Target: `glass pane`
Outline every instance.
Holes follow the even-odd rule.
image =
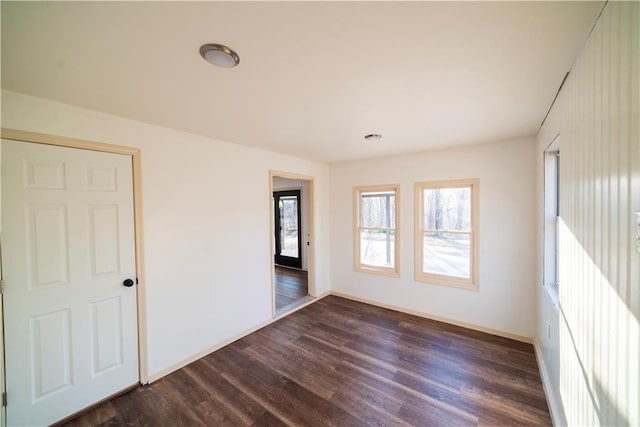
[[[423,228],[427,230],[443,230],[470,231],[471,227],[471,187],[464,187],[460,188],[423,189]]]
[[[466,234],[456,234],[436,232],[425,232],[423,242],[424,246],[423,257],[423,272],[453,276],[465,278],[470,278],[470,256],[471,252],[470,235]]]
[[[280,255],[296,258],[299,256],[298,251],[298,219],[297,196],[284,196],[280,198],[280,204],[279,204],[281,220],[280,243],[281,250]]]
[[[360,207],[361,223],[361,227],[378,227],[395,228],[395,192],[369,192],[367,193],[361,193],[361,203]]]
[[[388,230],[361,230],[360,237],[361,263],[373,266],[394,267],[395,239],[395,232]]]

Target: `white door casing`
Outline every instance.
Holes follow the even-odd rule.
[[[30,143],[2,140],[2,244],[3,252],[6,385],[8,399],[7,420],[9,425],[46,425],[61,419],[138,382],[138,353],[136,288],[122,286],[125,279],[136,279],[132,168],[132,156]]]

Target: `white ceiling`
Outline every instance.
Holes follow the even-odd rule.
[[[602,7],[603,2],[130,2],[77,2],[13,3],[2,1],[2,88],[192,133],[323,162],[333,162],[479,143],[535,135],[566,72],[570,69]],[[241,64],[233,69],[217,69],[199,57],[199,46],[209,42],[227,44],[240,54]],[[363,136],[368,133],[383,133],[382,142],[365,144]]]

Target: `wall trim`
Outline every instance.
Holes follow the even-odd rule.
[[[246,336],[282,319],[287,316],[312,304],[317,302],[331,294],[327,292],[302,304],[287,312],[259,324],[238,334],[232,336],[224,340],[193,355],[188,357],[177,363],[163,369],[155,373],[149,375],[149,383],[154,382],[190,364],[226,346]]]
[[[559,426],[563,425],[559,419],[559,415],[561,412],[561,402],[556,402],[554,398],[553,389],[551,385],[550,380],[542,354],[541,348],[536,337],[533,343],[535,354],[540,376],[542,381],[543,389],[549,409],[552,421],[554,426]]]
[[[420,311],[409,309],[364,298],[336,291],[331,291],[331,295],[336,296],[371,305],[379,307],[393,310],[412,315],[470,329],[526,343],[533,344],[534,342],[533,338],[511,333],[482,326],[475,324],[459,321],[452,319],[435,315]]]

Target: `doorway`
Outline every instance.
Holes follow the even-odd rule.
[[[272,223],[272,258],[273,311],[275,316],[286,313],[312,299],[314,294],[312,283],[313,252],[311,235],[313,221],[312,216],[312,202],[313,180],[309,177],[272,172],[271,177]]]
[[[6,393],[8,405],[4,414],[9,425],[45,425],[61,420],[100,400],[147,381],[144,338],[144,322],[139,319],[144,313],[140,203],[139,174],[139,150],[2,129],[2,220],[2,270],[4,286],[2,320],[6,339],[3,348]]]

